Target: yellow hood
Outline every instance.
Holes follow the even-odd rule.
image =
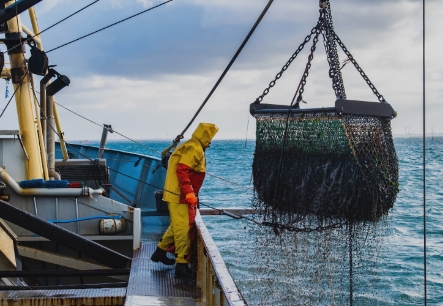
[[[218,131],[219,129],[215,124],[209,123],[200,123],[192,135],[192,138],[197,139],[201,142],[204,148],[207,148],[212,139]]]

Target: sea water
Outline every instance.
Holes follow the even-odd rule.
[[[353,305],[421,305],[424,301],[423,185],[422,138],[399,138],[394,139],[400,167],[400,190],[397,200],[386,221],[388,230],[379,253],[376,276],[368,275],[379,292],[374,296],[357,296]],[[204,220],[226,263],[238,286],[250,305],[261,305],[262,298],[256,288],[262,288],[273,295],[267,298],[267,304],[278,305],[295,305],[297,297],[290,295],[292,283],[278,279],[279,269],[283,272],[287,268],[281,261],[273,273],[277,280],[265,284],[257,273],[267,267],[257,267],[254,263],[255,249],[263,247],[254,243],[253,231],[250,230],[253,225],[244,220],[231,219],[227,216],[205,216]],[[206,152],[208,173],[224,178],[225,181],[208,174],[200,193],[200,199],[202,203],[219,208],[251,208],[252,189],[251,168],[255,145],[254,141],[226,140],[215,140]],[[428,305],[443,305],[443,191],[441,183],[443,179],[443,137],[427,138],[426,167],[427,276],[427,287]],[[150,155],[158,157],[156,154],[137,144],[128,142],[109,142],[106,147],[110,148]],[[143,144],[160,152],[171,143],[166,141],[142,141]],[[266,289],[262,286],[275,286]],[[331,304],[328,300],[325,305]]]

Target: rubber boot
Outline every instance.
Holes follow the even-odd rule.
[[[151,257],[151,260],[155,262],[161,262],[166,265],[174,265],[175,263],[175,259],[168,258],[166,255],[166,251],[161,249],[158,246],[157,248]]]
[[[175,270],[175,274],[178,278],[179,277],[190,279],[195,279],[196,277],[195,273],[191,270],[189,268],[187,263],[177,263]]]

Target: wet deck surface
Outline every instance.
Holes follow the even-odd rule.
[[[135,251],[132,263],[130,276],[127,289],[125,305],[200,305],[196,301],[200,296],[200,290],[184,279],[176,278],[174,274],[175,266],[168,266],[161,263],[153,263],[150,259],[158,244],[154,242],[144,242],[139,250]],[[172,254],[167,255],[172,257]]]

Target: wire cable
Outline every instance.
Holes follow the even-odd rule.
[[[55,102],[57,105],[74,114],[94,124],[103,128],[108,129],[108,131],[111,131],[111,129],[104,126],[92,120],[81,115],[62,105],[57,102]],[[112,133],[113,132],[123,137],[128,140],[141,146],[147,149],[156,153],[160,154],[162,153],[158,151],[143,144],[124,135],[112,129]],[[240,185],[242,184],[237,183],[208,172],[206,174],[210,176],[214,177],[218,179],[245,189],[252,189],[251,187]]]
[[[164,2],[150,8],[142,11],[136,14],[130,16],[126,18],[114,23],[102,28],[85,35],[66,43],[52,49],[51,49],[45,53],[48,53],[61,48],[75,42],[85,38],[101,31],[109,28],[123,22],[142,14],[147,12],[173,1],[174,0],[169,0]]]
[[[215,207],[206,204],[199,201],[199,204],[209,208],[223,213],[223,214],[235,219],[244,219],[257,225],[267,227],[273,228],[275,233],[279,230],[283,230],[303,232],[321,231],[323,227],[311,228],[296,228],[292,226],[273,222],[258,221],[245,215],[237,215]],[[177,193],[149,183],[133,177],[127,174],[114,169],[108,167],[109,170],[126,177],[151,187],[179,196],[181,198],[185,198]],[[70,144],[64,140],[65,144],[78,154],[93,162],[91,158],[77,150]],[[332,226],[337,227],[341,226],[343,225],[342,221],[337,223]],[[58,135],[57,131],[55,129],[52,125],[48,124],[49,127]]]
[[[422,48],[422,70],[423,78],[422,82],[423,100],[423,127],[422,125],[423,133],[423,230],[423,239],[424,247],[423,251],[424,255],[424,305],[427,306],[427,246],[426,223],[426,82],[426,63],[425,58],[426,52],[426,42],[425,37],[426,31],[425,7],[426,1],[424,0],[422,2],[423,7],[422,14],[423,21]]]
[[[266,6],[247,35],[246,37],[221,75],[197,111],[180,135],[178,135],[174,142],[177,141],[177,144],[181,138],[182,139],[184,135],[190,126],[194,121],[208,101],[219,85],[235,61],[250,38],[259,24],[270,7],[274,0],[269,0]]]
[[[143,144],[124,135],[113,129],[107,127],[94,121],[83,116],[73,111],[62,105],[57,102],[55,102],[57,105],[74,114],[96,125],[106,129],[111,132],[113,132],[124,138],[141,146],[151,151],[156,153],[161,154],[160,152]]]
[[[11,97],[5,107],[0,115],[0,119],[2,117],[9,105],[15,95],[17,91],[21,86],[26,75],[25,73],[21,80],[19,84],[14,91],[13,95]]]
[[[100,0],[97,0],[93,2],[75,12],[59,21],[54,24],[43,30],[38,33],[34,34],[32,37],[28,37],[23,43],[24,43],[25,43],[31,40],[35,37],[41,34],[59,24],[73,16],[91,6],[99,1]],[[9,51],[21,45],[22,43],[23,42],[21,42],[15,46],[11,48],[2,53],[10,52]]]

